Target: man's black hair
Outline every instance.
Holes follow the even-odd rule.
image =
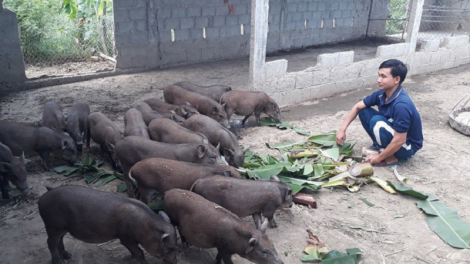
[[[400,78],[400,85],[405,80],[407,73],[408,70],[406,66],[402,61],[395,59],[389,59],[391,60],[384,61],[379,67],[379,69],[386,68],[390,68],[392,76],[395,77],[399,76]]]

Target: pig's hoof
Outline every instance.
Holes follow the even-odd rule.
[[[72,255],[73,254],[68,253],[70,252],[64,251],[62,254],[63,259],[67,259],[65,260],[70,259],[71,259]]]

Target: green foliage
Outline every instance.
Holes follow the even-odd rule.
[[[108,0],[63,0],[62,2],[55,0],[4,0],[4,6],[12,10],[17,13],[20,31],[20,40],[24,55],[25,62],[29,63],[45,61],[68,61],[91,56],[95,51],[101,47],[101,16],[103,12],[103,1],[108,3],[107,13],[112,12],[112,3]],[[108,38],[112,37],[112,32],[108,31]],[[108,18],[112,19],[111,14]]]
[[[390,11],[388,17],[390,19],[406,19],[406,12],[408,4],[408,0],[391,0],[390,3]],[[403,32],[405,25],[405,21],[403,20],[387,20],[386,33],[387,35],[401,33]]]

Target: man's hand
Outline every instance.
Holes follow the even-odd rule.
[[[378,154],[371,154],[367,156],[364,161],[367,162],[371,163],[372,164],[376,164],[381,162],[382,160],[379,156]]]
[[[343,145],[346,139],[346,133],[343,131],[338,131],[336,134],[336,143],[339,145]]]

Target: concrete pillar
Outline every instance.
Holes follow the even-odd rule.
[[[269,0],[252,0],[251,19],[251,26],[250,49],[250,76],[251,86],[255,87],[257,83],[262,82],[264,77],[265,60],[266,54],[267,34],[268,28]]]
[[[20,44],[19,35],[18,21],[15,13],[8,9],[2,7],[2,0],[0,0],[0,82],[23,82],[26,80],[24,60],[23,59],[23,55]]]
[[[423,11],[424,0],[413,0],[412,3],[411,11],[410,16],[407,27],[406,42],[410,44],[409,47],[408,54],[412,54],[415,52],[419,30],[420,25],[421,23],[421,19]]]

